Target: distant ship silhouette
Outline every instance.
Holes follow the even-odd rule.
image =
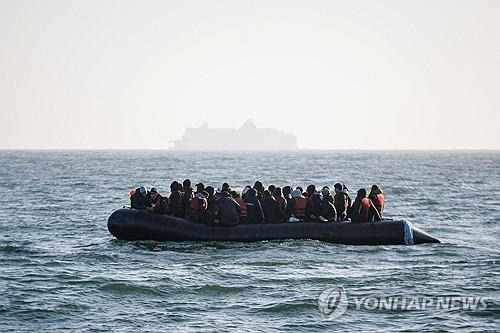
[[[225,128],[210,128],[206,122],[197,128],[186,128],[182,138],[174,141],[171,150],[238,150],[242,151],[253,150],[293,150],[297,149],[296,137],[292,134],[273,129],[269,129],[257,128],[252,119],[248,119],[239,129]]]

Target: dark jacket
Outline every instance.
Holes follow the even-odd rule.
[[[245,200],[247,207],[247,215],[248,213],[247,223],[252,224],[256,224],[263,223],[264,219],[264,215],[260,201],[257,198],[255,189],[252,189],[248,191],[247,196]]]
[[[180,190],[176,190],[171,193],[171,194],[168,201],[169,205],[169,209],[170,213],[177,217],[185,218],[185,210],[183,202],[183,195],[181,191]]]
[[[241,210],[240,206],[235,200],[230,197],[221,196],[216,203],[218,210],[217,217],[221,225],[235,225],[239,224],[239,218]]]
[[[142,196],[139,189],[138,187],[130,197],[131,201],[131,207],[135,209],[143,210],[151,206],[147,195],[146,196]]]
[[[213,224],[216,218],[217,212],[218,214],[217,200],[214,196],[210,196],[207,200],[208,204],[208,207],[205,213],[205,214],[203,222],[207,224]]]
[[[322,204],[321,216],[327,219],[332,222],[337,220],[337,212],[334,205],[333,204],[329,198],[324,198]]]
[[[335,208],[337,212],[337,219],[338,221],[342,221],[346,220],[349,215],[349,211],[351,204],[349,195],[345,192],[344,191],[340,191],[335,194],[334,198],[334,202]]]
[[[285,212],[280,206],[278,202],[272,197],[268,197],[263,200],[262,207],[263,212],[266,223],[275,223],[282,222],[285,220],[286,216]]]
[[[306,214],[306,218],[309,220],[317,220],[321,213],[322,207],[322,201],[320,196],[319,193],[312,193],[308,198],[307,203]]]
[[[184,188],[182,193],[183,195],[182,203],[183,203],[184,216],[182,217],[188,217],[189,213],[189,206],[190,202],[194,197],[194,192],[192,188],[190,187],[188,188]]]

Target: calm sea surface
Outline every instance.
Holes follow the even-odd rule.
[[[119,331],[203,331],[207,332],[238,331],[294,332],[299,331],[500,331],[500,152],[308,152],[286,153],[174,153],[166,151],[72,152],[0,151],[0,295],[0,332],[74,331],[78,332]],[[138,242],[117,241],[108,233],[106,223],[111,212],[129,203],[128,191],[140,185],[155,186],[165,194],[172,179],[182,181],[185,177],[218,187],[225,181],[240,189],[258,179],[266,185],[332,185],[338,181],[345,182],[352,191],[379,183],[387,196],[386,216],[407,219],[444,242],[417,246],[348,246],[327,244],[316,241],[277,241],[248,244],[213,242],[200,243]],[[332,321],[323,321],[316,303],[322,289],[343,285],[349,297],[377,296],[479,296],[488,298],[488,308],[480,310],[358,310],[351,304],[344,315]]]

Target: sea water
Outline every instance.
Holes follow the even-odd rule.
[[[270,153],[135,151],[0,151],[0,332],[70,331],[74,332],[123,331],[199,331],[203,332],[244,331],[288,332],[307,331],[498,331],[500,327],[500,152],[409,152],[307,151]],[[443,243],[412,246],[346,246],[307,240],[267,241],[257,243],[120,241],[110,236],[106,225],[108,216],[116,209],[129,204],[128,191],[141,185],[156,186],[161,193],[167,194],[171,181],[186,179],[218,187],[225,181],[238,190],[260,179],[265,184],[303,186],[313,183],[320,187],[340,182],[346,183],[354,197],[357,189],[379,184],[386,196],[386,217],[407,219]],[[327,321],[318,307],[318,297],[326,288],[343,287],[349,297],[393,296],[416,297],[470,296],[487,298],[487,307],[480,309],[358,309],[350,303],[343,316]]]

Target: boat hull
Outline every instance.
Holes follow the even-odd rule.
[[[253,242],[267,240],[302,239],[310,239],[333,243],[352,245],[406,245],[428,243],[438,243],[440,241],[417,228],[405,221],[389,221],[358,223],[346,222],[327,223],[317,222],[303,222],[271,224],[242,224],[234,226],[207,225],[192,222],[188,220],[165,215],[160,215],[133,209],[123,208],[112,213],[108,220],[108,231],[118,239],[129,240],[184,241],[222,241]]]

